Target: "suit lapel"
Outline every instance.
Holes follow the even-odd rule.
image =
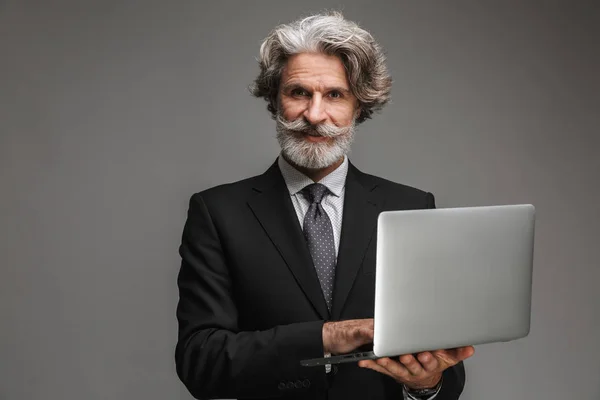
[[[360,180],[362,173],[351,164],[349,168],[346,183],[341,238],[336,269],[332,315],[333,320],[339,319],[345,303],[364,258],[370,242],[375,232],[380,206],[373,192],[376,186],[367,184]]]
[[[319,315],[323,319],[329,319],[329,314],[308,247],[291,201],[289,192],[276,162],[262,177],[258,185],[253,189],[260,194],[251,199],[248,204],[272,242],[280,253],[297,282]]]

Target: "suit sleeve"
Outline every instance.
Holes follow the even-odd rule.
[[[263,331],[240,331],[237,324],[238,314],[232,288],[232,280],[218,234],[207,207],[200,195],[196,194],[191,199],[179,251],[182,258],[181,266],[177,281],[179,290],[179,302],[177,308],[177,316],[179,332],[175,355],[177,374],[193,396],[199,399],[269,397],[312,391],[325,384],[325,374],[321,368],[300,367],[299,360],[307,358],[323,357],[322,336],[323,321],[306,322],[274,327]]]
[[[460,396],[464,388],[465,382],[465,370],[463,362],[461,362],[456,365],[444,371],[442,385],[440,391],[434,396],[435,400],[457,400]],[[433,193],[427,193],[426,203],[428,209],[432,209],[436,208],[435,199]]]

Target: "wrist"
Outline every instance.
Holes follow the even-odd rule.
[[[323,350],[325,354],[331,353],[330,336],[331,338],[331,322],[324,322],[322,330],[322,334]]]
[[[417,390],[432,389],[436,389],[441,383],[442,377],[442,373],[439,373],[439,374],[421,383],[404,384],[404,385],[407,389],[408,390],[413,390],[411,391]]]
[[[420,385],[410,385],[404,384],[404,388],[412,397],[421,398],[428,398],[433,395],[438,393],[441,387],[442,383],[442,374],[440,373],[439,375],[431,380],[431,382],[424,383]]]

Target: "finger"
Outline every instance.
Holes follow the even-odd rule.
[[[438,371],[437,370],[438,366],[439,368],[439,363],[437,359],[429,352],[423,352],[418,354],[417,358],[425,371],[430,372]]]
[[[457,364],[457,363],[466,359],[473,355],[475,350],[473,346],[467,346],[446,350],[438,350],[432,353],[438,360],[441,364],[445,364],[444,369]]]
[[[365,327],[361,329],[361,331],[362,335],[367,339],[371,340],[372,342],[374,335],[374,331],[373,327]]]
[[[463,361],[468,358],[473,356],[475,352],[475,348],[472,346],[467,346],[463,347],[460,347],[456,349],[457,353],[455,358],[459,361]]]
[[[414,377],[411,373],[403,364],[388,357],[384,357],[376,360],[376,364],[385,369],[391,374],[391,376],[398,380],[409,380]]]
[[[408,371],[411,375],[416,376],[421,375],[424,371],[424,369],[418,360],[414,356],[410,354],[406,354],[399,357],[400,362]]]
[[[359,367],[372,370],[386,375],[392,378],[395,378],[389,371],[372,360],[363,360],[358,363]]]
[[[456,364],[459,361],[456,361],[449,351],[445,350],[437,350],[432,352],[432,354],[439,364],[439,368],[443,370],[444,370]]]
[[[360,342],[360,343],[364,344],[372,342],[374,336],[374,332],[373,330],[368,328],[368,327],[361,326],[353,332],[353,339]]]

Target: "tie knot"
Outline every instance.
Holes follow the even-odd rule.
[[[322,199],[328,190],[326,186],[322,184],[317,183],[313,183],[303,188],[302,192],[307,199],[311,203],[320,203]]]

